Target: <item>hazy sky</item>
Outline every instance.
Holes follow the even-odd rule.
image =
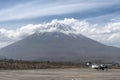
[[[78,20],[78,22],[84,22],[84,21],[89,24],[95,26],[93,25],[98,25],[95,27],[97,30],[106,29],[106,33],[100,35],[97,39],[92,37],[92,38],[102,42],[105,43],[119,47],[120,47],[120,41],[119,43],[120,37],[120,0],[0,0],[0,47],[1,47],[9,43],[14,41],[14,40],[12,41],[10,36],[8,35],[14,35],[17,33],[14,33],[20,30],[20,28],[27,26],[29,24],[33,24],[33,25],[45,23],[50,22],[54,19],[63,20],[64,20],[64,18],[70,19],[73,18],[74,20]],[[110,38],[111,36],[112,41],[110,42],[108,38],[103,40],[105,41],[104,42],[99,39],[106,37],[101,35],[105,35],[110,34],[112,34],[108,37]],[[88,26],[86,25],[88,28],[92,29],[94,29],[90,27],[92,26]],[[89,37],[90,37],[90,33],[89,36],[87,35]],[[85,29],[87,28],[85,27],[84,27]],[[33,27],[32,25],[31,27]],[[97,34],[96,36],[98,36]]]

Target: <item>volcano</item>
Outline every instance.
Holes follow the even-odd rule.
[[[33,34],[27,37],[12,44],[0,49],[0,55],[10,59],[31,60],[29,61],[67,61],[78,62],[81,60],[91,60],[95,59],[108,60],[117,60],[120,55],[120,48],[113,47],[105,45],[89,38],[81,34],[76,34],[74,29],[67,25],[58,23],[53,24],[55,25],[47,25],[49,26],[42,31],[39,31],[39,30]]]

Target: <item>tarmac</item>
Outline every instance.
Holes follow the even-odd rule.
[[[0,80],[120,80],[120,69],[110,69],[107,71],[99,71],[92,69],[82,69],[76,68],[78,69],[47,69],[31,70],[0,70]]]

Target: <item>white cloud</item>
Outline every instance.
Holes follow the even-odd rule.
[[[71,32],[77,34],[77,35],[82,34],[93,39],[109,45],[115,46],[119,46],[120,48],[120,22],[110,22],[103,26],[96,24],[92,24],[84,20],[82,21],[75,19],[69,19],[65,18],[64,20],[57,20],[57,19],[52,21],[48,23],[39,24],[33,25],[34,24],[29,24],[25,26],[22,26],[22,27],[15,30],[14,30],[0,29],[0,47],[2,47],[8,44],[19,40],[22,39],[27,36],[39,31],[40,32],[49,32],[56,31],[65,32],[63,33],[67,32],[67,33]],[[61,26],[65,24],[68,26],[62,27],[58,27],[57,23],[59,23]]]

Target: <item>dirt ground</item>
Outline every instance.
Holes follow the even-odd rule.
[[[97,71],[93,69],[40,69],[38,70],[0,70],[0,80],[120,80],[120,69],[111,69],[107,71]]]

